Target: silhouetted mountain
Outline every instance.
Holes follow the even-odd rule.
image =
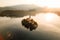
[[[34,5],[14,5],[16,6],[11,6],[3,7],[2,10],[28,10],[40,8],[38,6]]]
[[[0,16],[4,16],[15,17],[19,17],[29,15],[36,15],[34,14],[38,12],[38,9],[40,13],[40,9],[43,9],[35,5],[17,5],[15,6],[11,6],[5,7],[1,9],[2,11],[0,14]]]
[[[28,15],[34,15],[38,13],[49,13],[47,12],[55,13],[59,15],[60,15],[60,10],[59,12],[60,8],[48,8],[44,7],[43,9],[43,7],[39,7],[35,5],[14,5],[16,6],[12,6],[2,7],[0,9],[0,16],[4,16],[13,17],[22,17]]]

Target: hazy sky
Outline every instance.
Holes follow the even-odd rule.
[[[54,7],[60,7],[60,0],[0,0],[0,5],[1,7],[13,5],[24,4],[35,4],[39,6],[43,6]]]

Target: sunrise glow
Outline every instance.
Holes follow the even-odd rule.
[[[25,4],[33,4],[37,5],[41,7],[45,7],[54,8],[60,8],[60,0],[2,0],[0,1],[0,5],[1,7],[8,6],[16,5]]]

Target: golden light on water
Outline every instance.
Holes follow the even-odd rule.
[[[58,16],[57,15],[52,13],[47,13],[49,14],[45,14],[45,20],[47,21],[51,21],[56,20],[54,19]]]
[[[35,17],[41,22],[52,22],[58,19],[59,18],[57,14],[51,13],[45,13],[43,14],[42,12],[41,14],[37,14]]]

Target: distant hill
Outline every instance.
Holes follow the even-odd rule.
[[[16,5],[14,6],[10,6],[4,7],[0,7],[0,16],[4,16],[11,17],[22,17],[28,15],[34,15],[38,13],[46,13],[50,12],[58,14],[60,17],[60,8],[51,8],[41,7],[34,5]]]
[[[28,10],[40,8],[41,7],[39,7],[35,5],[14,5],[16,6],[12,6],[2,7],[2,10]]]
[[[3,10],[0,12],[0,16],[4,16],[15,17],[20,17],[28,15],[35,15],[35,13],[37,13],[39,9],[39,13],[40,11],[40,10],[44,9],[35,5],[16,5],[14,6],[10,6],[1,8],[0,10]]]

